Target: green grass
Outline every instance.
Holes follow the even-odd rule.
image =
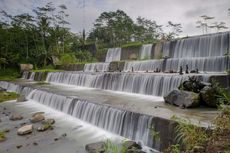
[[[50,83],[43,81],[38,81],[40,82],[36,82],[35,85],[49,85]]]
[[[138,48],[142,46],[142,42],[129,42],[129,43],[122,45],[121,48]]]
[[[6,136],[5,138],[5,132],[0,131],[0,141],[1,141],[5,140]]]
[[[123,143],[121,148],[117,145],[113,143],[109,140],[107,140],[104,145],[105,145],[105,153],[127,153],[128,152],[126,148],[125,147],[125,143],[124,145]]]
[[[0,102],[4,102],[5,101],[17,99],[19,96],[19,94],[12,92],[0,91]]]
[[[32,72],[59,72],[64,70],[51,69],[35,69],[37,70],[32,70]]]
[[[20,77],[20,76],[19,72],[15,69],[0,69],[0,80],[3,81],[12,81]]]

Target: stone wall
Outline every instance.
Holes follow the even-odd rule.
[[[84,67],[85,64],[73,64],[69,65],[57,65],[56,68],[57,69],[69,71],[83,71]]]
[[[122,48],[121,53],[121,60],[135,60],[139,58],[139,52],[141,47],[138,47],[134,48]]]
[[[125,62],[123,61],[113,61],[115,62],[111,62],[109,66],[109,70],[110,72],[119,71],[123,71]]]

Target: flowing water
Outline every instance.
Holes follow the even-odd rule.
[[[119,91],[126,92],[142,94],[146,95],[159,96],[163,96],[167,94],[174,89],[176,89],[180,84],[182,82],[189,78],[185,75],[162,74],[140,73],[94,73],[62,72],[52,72],[48,74],[46,81],[53,83],[59,83],[79,86],[95,88],[107,90]],[[196,76],[202,80],[204,80],[205,77],[201,76]]]
[[[109,48],[107,52],[106,58],[105,62],[120,61],[121,57],[121,48]]]
[[[182,58],[201,57],[205,57],[222,56],[225,54],[230,52],[229,47],[229,32],[223,32],[225,33],[220,33],[207,35],[199,36],[192,37],[168,42],[164,44],[163,49],[164,56],[168,56],[174,58]]]
[[[62,85],[68,85],[86,87],[112,91],[119,91],[125,93],[133,93],[141,95],[160,96],[164,96],[177,87],[190,76],[195,76],[199,79],[207,82],[212,74],[191,74],[185,75],[158,73],[135,73],[139,71],[154,71],[157,69],[163,71],[179,71],[181,65],[184,71],[187,64],[189,70],[193,70],[197,69],[201,72],[223,72],[229,68],[229,57],[225,57],[224,54],[229,53],[229,33],[223,33],[194,37],[168,42],[154,46],[154,57],[160,55],[160,48],[164,57],[171,57],[168,59],[158,59],[142,61],[131,61],[125,62],[124,71],[135,71],[131,73],[117,72],[110,73],[102,71],[108,71],[109,62],[121,60],[121,48],[114,48],[108,49],[106,57],[105,63],[98,63],[86,64],[84,68],[84,72],[50,72],[47,76],[46,81],[50,83],[58,83]],[[67,114],[98,127],[115,134],[141,142],[145,145],[161,150],[161,144],[157,141],[153,141],[151,134],[150,128],[152,125],[154,117],[135,112],[113,107],[110,105],[95,103],[85,99],[82,99],[77,96],[68,96],[58,93],[50,92],[49,89],[45,90],[34,89],[31,87],[24,86],[13,83],[4,82],[0,82],[0,86],[9,90],[24,94],[30,99],[37,102]],[[153,45],[144,45],[140,51],[140,55],[141,59],[151,58]],[[37,74],[33,73],[29,76],[29,73],[25,72],[22,78],[34,80]]]
[[[152,46],[154,45],[151,44],[145,44],[147,45],[142,45],[141,49],[140,50],[140,59],[150,59],[151,57]]]

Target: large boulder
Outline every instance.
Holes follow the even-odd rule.
[[[0,88],[0,92],[5,91],[7,90],[1,87]]]
[[[88,151],[90,153],[104,153],[105,151],[105,143],[103,142],[99,142],[95,143],[87,144],[85,148],[87,152]]]
[[[34,123],[42,121],[46,119],[45,118],[44,115],[40,114],[38,114],[34,115],[30,120],[33,124]]]
[[[184,108],[191,108],[198,107],[200,104],[200,98],[199,94],[193,92],[178,90],[173,90],[173,91],[168,94],[168,95],[164,97],[165,102],[170,104],[178,106]]]
[[[31,133],[32,133],[33,129],[33,125],[27,125],[23,126],[17,130],[17,134],[20,135],[25,135]]]
[[[17,98],[17,102],[24,102],[28,100],[26,98],[25,95],[21,95]]]
[[[134,141],[128,140],[124,142],[124,146],[126,149],[130,149],[134,148],[138,149],[142,149],[141,145],[138,144]]]
[[[33,69],[33,65],[31,64],[20,64],[20,70],[23,71],[29,71]]]
[[[216,89],[210,86],[205,86],[200,92],[201,98],[202,100],[207,106],[216,108],[218,103],[217,102],[217,97],[216,99],[217,91],[215,90]]]
[[[189,79],[183,82],[179,87],[180,90],[191,91],[197,93],[199,93],[205,86],[209,85],[209,83],[201,82],[197,77],[193,76],[194,77],[189,77]]]
[[[17,114],[13,114],[8,118],[13,121],[19,120],[22,120],[23,118],[21,115]]]

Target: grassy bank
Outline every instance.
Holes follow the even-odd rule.
[[[17,69],[0,69],[0,81],[11,81],[16,79],[20,77],[20,73],[19,72]]]
[[[4,102],[5,101],[17,99],[19,96],[19,94],[12,92],[0,91],[0,102]]]

